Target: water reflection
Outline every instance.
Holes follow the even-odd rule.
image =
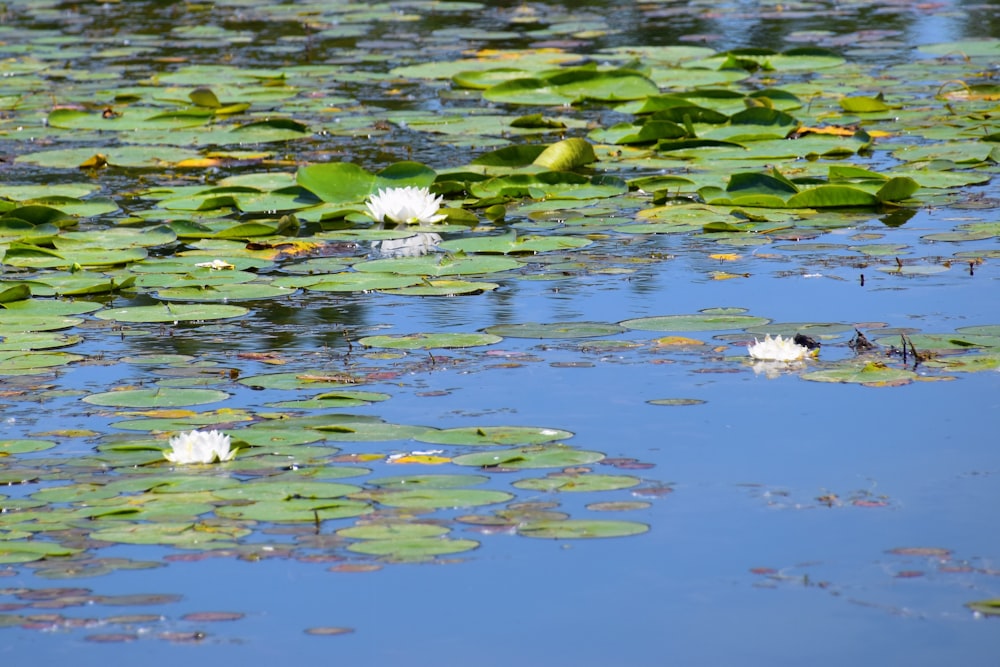
[[[400,239],[385,240],[373,243],[373,249],[376,254],[386,257],[412,257],[425,255],[435,249],[442,238],[438,233],[418,233],[411,236]]]

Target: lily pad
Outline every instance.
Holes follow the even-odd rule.
[[[189,322],[240,317],[247,314],[249,310],[245,307],[220,304],[172,304],[165,303],[155,306],[139,306],[102,310],[94,315],[100,319],[134,323],[168,323]]]
[[[515,496],[507,492],[491,490],[471,489],[421,487],[416,489],[408,489],[384,488],[352,494],[351,498],[376,502],[383,505],[394,507],[429,509],[460,508],[474,507],[510,501]]]
[[[541,468],[577,466],[597,462],[604,458],[605,454],[594,451],[579,450],[561,445],[541,445],[537,446],[508,449],[499,451],[491,450],[486,452],[466,454],[454,458],[453,462],[458,465],[479,467],[485,470],[495,469],[502,470],[515,470]]]
[[[740,329],[746,329],[750,327],[759,327],[770,322],[767,318],[736,314],[731,315],[723,314],[711,314],[702,313],[689,315],[672,315],[632,319],[619,323],[624,327],[631,329],[647,331],[718,331]]]
[[[529,322],[525,323],[495,325],[487,328],[486,331],[500,336],[514,338],[563,339],[584,338],[614,335],[626,331],[625,327],[614,324],[598,322],[567,322],[539,323]]]
[[[615,490],[629,488],[639,484],[640,480],[636,477],[595,474],[554,474],[543,478],[524,479],[514,482],[513,486],[522,489],[549,492],[589,492]]]
[[[873,386],[894,386],[901,383],[908,383],[918,376],[915,372],[904,369],[889,367],[879,362],[870,362],[865,364],[849,363],[841,367],[809,372],[801,375],[802,379],[821,382],[850,383],[858,383]]]
[[[527,537],[555,539],[580,539],[622,537],[641,534],[650,530],[648,525],[636,522],[600,520],[569,519],[562,521],[539,521],[529,522],[518,527],[517,531],[519,535]]]
[[[87,403],[105,406],[143,408],[155,407],[160,408],[199,405],[221,401],[228,398],[230,394],[218,390],[177,388],[164,387],[153,389],[141,389],[104,392],[85,396],[81,400]]]
[[[361,338],[357,343],[369,347],[376,347],[412,350],[416,349],[463,348],[496,344],[503,339],[499,336],[482,333],[418,333],[403,335],[380,335]]]
[[[474,540],[462,539],[422,538],[412,538],[408,539],[379,539],[367,540],[349,545],[347,549],[353,552],[384,557],[391,560],[404,561],[422,560],[442,555],[458,553],[469,551],[478,547],[480,543]]]
[[[429,431],[416,437],[418,441],[437,444],[477,446],[486,445],[509,445],[518,444],[533,445],[565,439],[572,437],[573,433],[558,429],[512,426],[483,426],[479,427],[464,427]]]

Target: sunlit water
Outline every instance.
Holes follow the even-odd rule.
[[[82,640],[85,631],[0,629],[0,657],[10,662],[149,665],[304,662],[361,665],[618,665],[634,663],[699,665],[878,664],[936,665],[991,660],[1000,647],[995,620],[973,618],[964,603],[1000,596],[1000,543],[994,515],[1000,504],[1000,454],[995,445],[1000,412],[1000,373],[969,373],[952,382],[919,382],[890,390],[800,381],[791,373],[771,379],[692,353],[686,357],[615,349],[583,350],[574,342],[507,338],[497,347],[522,363],[506,367],[504,354],[467,361],[465,352],[448,351],[434,367],[387,382],[394,400],[354,410],[393,422],[441,427],[516,423],[572,430],[572,446],[656,464],[637,475],[674,491],[627,515],[652,527],[644,536],[607,540],[531,540],[507,534],[477,535],[483,546],[452,563],[392,566],[370,573],[329,573],[327,566],[276,559],[253,563],[230,559],[170,563],[166,568],[60,582],[38,579],[26,568],[0,580],[3,587],[84,586],[100,594],[182,593],[180,603],[126,609],[165,615],[166,621],[133,626],[141,640],[107,645]],[[359,363],[347,356],[340,317],[358,332],[470,331],[501,323],[619,320],[734,306],[779,322],[881,323],[931,332],[998,322],[996,264],[933,276],[901,277],[790,249],[769,261],[754,261],[752,280],[711,281],[705,252],[683,234],[640,240],[627,249],[605,240],[599,248],[611,254],[667,253],[676,256],[623,275],[589,274],[553,281],[503,280],[503,290],[469,299],[317,297],[286,317],[296,324],[314,320],[309,336],[286,336],[256,324],[241,339],[220,325],[218,339],[193,341],[201,354],[225,364],[236,351],[312,352],[328,344],[330,365]],[[990,35],[980,4],[917,12],[891,37],[907,45]],[[677,35],[704,33],[713,48],[764,45],[775,23],[752,20],[757,2],[721,6],[715,20],[686,20]],[[920,234],[950,227],[937,211],[922,211],[902,228],[886,228],[876,218],[822,239],[871,230],[932,255],[937,251],[919,243]],[[96,391],[144,376],[141,367],[117,365],[66,374],[65,387]],[[166,334],[160,340],[108,340],[105,355],[185,351],[193,342]],[[828,7],[821,4],[786,22],[802,32],[824,29],[842,37],[864,27],[853,12],[833,27],[815,16]],[[669,22],[667,10],[682,11],[684,3],[664,3],[664,18],[651,22],[636,14],[608,44],[635,44]],[[0,437],[16,437],[40,428],[57,415],[21,411],[0,428]],[[935,556],[889,554],[900,546],[951,549],[951,562],[970,571],[943,571]],[[180,619],[187,612],[229,610],[247,614],[235,623],[194,624]],[[111,547],[101,555],[157,560],[171,551],[153,547]],[[723,357],[743,355],[742,342],[697,333]],[[208,632],[196,645],[155,640],[165,630]],[[260,397],[250,388],[233,385],[230,406],[259,405]],[[107,428],[100,416],[74,413],[65,428]],[[305,627],[351,627],[352,634],[333,637],[306,636]],[[658,398],[698,398],[706,403],[675,408],[648,404]],[[108,616],[113,610],[65,610],[67,616]],[[595,498],[558,498],[568,512]],[[484,27],[511,7],[498,6],[480,18]],[[852,354],[842,343],[822,352],[832,358]],[[648,332],[628,332],[617,339],[649,339]],[[377,474],[395,473],[376,461]]]

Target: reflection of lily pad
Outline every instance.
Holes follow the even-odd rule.
[[[624,521],[592,520],[577,520],[572,519],[561,521],[534,521],[518,527],[517,531],[519,535],[528,537],[558,539],[578,539],[620,537],[640,534],[649,531],[649,526],[641,523]]]

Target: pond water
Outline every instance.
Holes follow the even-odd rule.
[[[0,658],[8,661],[268,664],[289,659],[357,664],[600,665],[672,661],[687,665],[983,662],[999,650],[1000,544],[994,512],[1000,505],[1000,302],[997,298],[998,16],[992,3],[748,2],[471,2],[331,3],[13,2],[0,7],[0,485]],[[443,237],[424,257],[393,257],[380,242],[413,239],[411,228],[373,225],[354,184],[423,184],[429,173],[450,217],[412,229]],[[228,463],[173,465],[162,458],[171,436],[196,429],[225,431],[241,449]],[[746,347],[764,336],[799,332],[823,344],[802,362],[752,363]],[[537,161],[542,144],[567,150],[550,171]],[[593,72],[620,76],[610,96]],[[840,202],[803,198],[816,186]],[[438,287],[440,294],[409,294],[400,287]],[[475,267],[449,276],[450,261]],[[441,287],[431,277],[473,282]]]

